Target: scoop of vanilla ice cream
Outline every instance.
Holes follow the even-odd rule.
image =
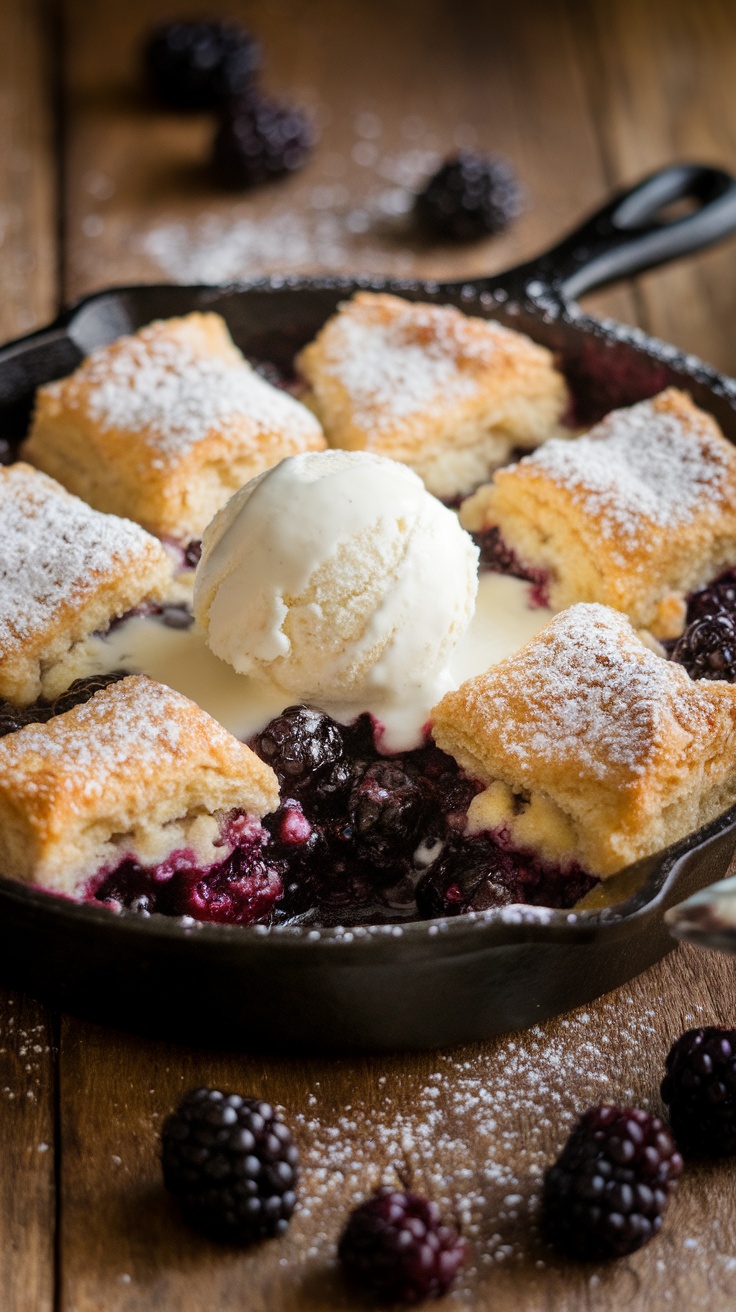
[[[426,491],[420,479],[404,465],[366,452],[331,451],[291,456],[240,489],[206,529],[194,590],[194,611],[213,652],[241,673],[267,680],[303,700],[370,704],[426,687],[428,705],[450,685],[447,664],[473,613],[477,588],[477,549],[452,512]]]

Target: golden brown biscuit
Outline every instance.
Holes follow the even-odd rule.
[[[559,610],[578,601],[597,601],[625,612],[635,626],[648,628],[659,638],[677,637],[685,624],[685,595],[736,561],[736,448],[724,438],[715,420],[677,389],[668,389],[653,399],[613,412],[588,434],[571,442],[554,440],[513,466],[497,471],[491,483],[477,491],[461,508],[461,522],[470,532],[481,533],[494,526],[527,569],[548,572],[550,605]]]
[[[720,681],[692,681],[682,666],[659,657],[640,641],[625,616],[600,605],[578,604],[553,619],[521,651],[446,695],[432,713],[433,736],[440,747],[453,755],[463,768],[489,786],[470,806],[469,827],[500,831],[515,848],[603,877],[682,838],[723,812],[736,800],[736,686]]]
[[[126,678],[95,694],[90,701],[43,724],[31,725],[0,739],[0,868],[5,874],[70,894],[103,869],[113,870],[127,857],[152,866],[176,851],[189,848],[203,866],[226,858],[229,848],[222,844],[223,822],[234,809],[256,818],[278,806],[278,785],[273,770],[191,701],[141,675]]]
[[[369,450],[407,463],[422,477],[429,491],[448,500],[477,486],[517,445],[532,447],[557,431],[567,404],[567,387],[549,352],[521,334],[450,307],[409,302],[392,295],[361,292],[343,305],[298,357],[297,364],[312,389],[308,401],[321,421],[330,445],[353,450]]]
[[[32,428],[22,451],[24,458],[53,476],[98,509],[130,517],[155,534],[183,543],[200,537],[210,519],[239,487],[289,454],[325,448],[322,430],[311,412],[292,397],[271,385],[249,366],[231,340],[224,321],[218,315],[193,313],[182,318],[158,321],[93,352],[71,376],[38,389]]]
[[[47,476],[19,462],[0,471],[0,697],[24,705],[43,695],[53,695],[69,685],[78,673],[75,663],[82,641],[95,631],[107,629],[113,619],[146,601],[160,599],[169,584],[172,567],[167,551],[155,538],[130,521],[95,511]]]

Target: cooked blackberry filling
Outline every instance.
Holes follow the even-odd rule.
[[[223,830],[223,841],[235,839],[237,844],[223,861],[205,869],[197,865],[195,854],[186,850],[172,853],[164,862],[154,866],[145,866],[132,859],[125,860],[113,871],[103,873],[95,878],[88,890],[88,899],[128,908],[147,915],[156,912],[173,916],[189,916],[198,920],[232,924],[249,925],[268,921],[284,890],[279,865],[269,859],[268,836],[260,825],[241,816],[233,816]]]
[[[94,694],[113,683],[127,676],[128,671],[115,671],[110,673],[91,676],[75,680],[68,689],[53,700],[40,699],[30,705],[21,707],[0,699],[0,737],[35,723],[45,723],[56,715],[62,714],[89,701]]]
[[[366,714],[347,727],[311,707],[293,706],[273,721],[250,745],[278,774],[284,798],[277,812],[263,820],[271,838],[266,853],[285,881],[283,897],[274,908],[273,922],[328,925],[397,922],[483,910],[516,902],[559,907],[572,906],[596,881],[579,870],[563,870],[503,849],[491,834],[464,837],[468,806],[482,786],[466,776],[452,758],[429,741],[419,749],[387,756],[377,747],[377,724]]]
[[[564,872],[529,855],[503,850],[490,833],[451,841],[419,882],[416,889],[416,899],[419,912],[424,917],[454,916],[469,911],[484,911],[496,906],[518,903],[552,907],[571,906],[598,882],[575,867]]]
[[[675,646],[671,658],[683,665],[693,679],[712,679],[733,682],[736,677],[736,616],[722,611],[691,623]]]
[[[549,605],[548,588],[549,578],[546,571],[528,567],[523,564],[515,553],[504,541],[497,526],[492,526],[483,532],[472,535],[480,550],[480,568],[515,577],[532,584],[531,600],[534,605],[542,607]]]
[[[687,625],[723,612],[736,615],[736,570],[732,569],[720,575],[711,582],[692,593],[688,599],[687,618]]]
[[[345,727],[311,706],[292,706],[274,719],[250,744],[279,776],[283,799],[277,811],[264,818],[263,826],[236,816],[223,829],[223,842],[233,849],[220,863],[201,869],[192,851],[179,851],[157,866],[145,866],[130,858],[92,881],[87,897],[147,914],[155,912],[231,924],[352,925],[399,922],[485,910],[515,902],[569,908],[597,882],[577,869],[564,870],[507,849],[491,834],[464,836],[468,806],[482,786],[466,776],[452,759],[428,740],[421,748],[386,757],[377,747],[377,726],[367,714]]]
[[[683,665],[693,679],[736,681],[736,570],[728,570],[690,595],[687,610],[687,625],[682,635],[675,643],[667,644],[671,659]]]

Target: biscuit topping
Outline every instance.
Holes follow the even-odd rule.
[[[723,497],[731,452],[712,421],[671,390],[654,399],[612,413],[586,435],[573,442],[553,439],[523,461],[547,473],[557,484],[570,490],[586,514],[597,519],[602,535],[609,537],[638,530],[642,517],[663,528],[676,527],[690,521],[705,499],[715,506]]]
[[[515,656],[465,685],[467,700],[475,705],[505,752],[531,773],[542,762],[570,763],[570,767],[603,780],[615,765],[631,776],[643,773],[661,746],[665,732],[672,734],[673,719],[688,734],[706,734],[709,726],[709,705],[679,668],[654,653],[639,640],[625,616],[598,604],[578,604],[561,613]]]
[[[322,336],[326,372],[344,386],[349,394],[355,423],[378,431],[392,428],[396,422],[442,399],[444,405],[474,394],[479,384],[471,366],[490,365],[511,334],[498,324],[470,319],[452,307],[409,303],[389,296],[358,296],[334,318]]]
[[[68,792],[74,809],[85,811],[93,797],[110,796],[111,787],[137,789],[142,807],[144,790],[154,784],[155,793],[172,789],[164,775],[176,764],[179,770],[198,772],[200,791],[220,786],[231,779],[249,810],[261,813],[275,806],[278,796],[275,776],[243,745],[184,696],[143,676],[132,676],[116,682],[84,703],[44,724],[31,725],[3,738],[0,744],[0,768],[4,784],[15,781],[26,793],[58,795]],[[157,798],[146,792],[146,801],[152,806]]]
[[[245,362],[197,352],[182,334],[163,334],[153,325],[133,336],[120,339],[112,350],[107,346],[94,351],[72,377],[48,388],[49,394],[62,387],[68,403],[85,405],[91,417],[103,428],[143,433],[151,440],[161,461],[169,463],[178,459],[216,426],[222,430],[247,420],[257,434],[286,428],[311,438],[321,430],[311,413],[295,399],[270,385]]]
[[[100,513],[70,494],[45,475],[19,462],[0,471],[0,659],[20,642],[44,629],[61,606],[90,596],[119,569],[121,561],[144,558],[155,543],[143,529],[128,520]]]

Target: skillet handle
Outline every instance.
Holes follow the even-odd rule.
[[[82,353],[70,337],[67,326],[67,316],[65,315],[51,325],[5,344],[0,349],[0,407],[10,406],[33,394],[36,387],[54,377],[60,377],[74,370],[82,358]]]
[[[670,166],[646,177],[633,188],[622,191],[551,250],[532,261],[488,280],[487,286],[492,293],[503,292],[537,300],[553,293],[557,300],[568,303],[588,291],[704,248],[736,231],[736,179],[724,170],[695,163]],[[680,217],[658,219],[659,212],[673,203],[688,200],[697,207]]]

